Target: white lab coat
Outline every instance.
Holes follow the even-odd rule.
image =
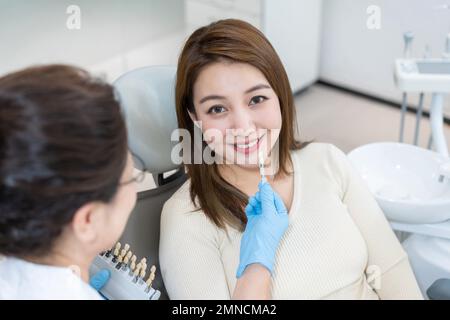
[[[102,298],[98,293],[69,268],[50,266],[31,263],[24,260],[11,257],[0,257],[0,300],[9,299],[14,300],[18,299],[23,300],[28,299],[32,300],[36,299],[41,300],[101,300]]]

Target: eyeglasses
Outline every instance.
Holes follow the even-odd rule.
[[[134,177],[127,181],[119,183],[120,186],[125,185],[136,182],[136,183],[140,183],[141,182],[145,179],[145,175],[148,171],[145,166],[145,164],[143,160],[137,155],[131,152],[130,152],[133,160],[134,166],[138,171],[135,175]]]

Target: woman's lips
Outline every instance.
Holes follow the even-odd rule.
[[[234,151],[247,155],[254,152],[255,151],[259,148],[262,137],[245,144],[233,144]]]

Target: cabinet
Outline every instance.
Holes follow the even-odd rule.
[[[246,21],[258,28],[267,36],[279,55],[285,67],[289,77],[292,89],[295,92],[307,87],[318,79],[319,71],[321,19],[322,0],[285,0],[281,1],[271,0],[185,0],[185,21],[188,28],[191,32],[199,27],[221,19],[234,18]]]

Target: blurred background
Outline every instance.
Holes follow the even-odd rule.
[[[445,38],[450,30],[450,11],[444,0],[192,0],[70,0],[0,0],[0,75],[29,65],[47,63],[65,63],[76,64],[100,75],[112,82],[129,70],[148,65],[174,65],[184,42],[191,32],[199,27],[223,18],[236,18],[248,21],[264,32],[278,52],[287,70],[296,99],[296,107],[301,139],[331,142],[347,152],[361,145],[377,141],[398,141],[402,92],[395,85],[393,74],[395,59],[403,56],[403,35],[407,30],[415,33],[411,52],[415,56],[440,57],[445,45]],[[430,104],[430,96],[425,96],[424,104],[425,114],[417,144],[426,147],[430,133],[426,110]],[[80,29],[72,29],[67,26],[71,4],[80,8]],[[409,112],[405,119],[405,142],[412,142],[416,114]],[[418,94],[408,94],[409,107],[414,110],[418,102]],[[378,25],[370,26],[373,5],[378,9]],[[445,121],[450,118],[450,105],[447,98],[444,102]],[[446,123],[444,130],[448,141],[450,133]]]

